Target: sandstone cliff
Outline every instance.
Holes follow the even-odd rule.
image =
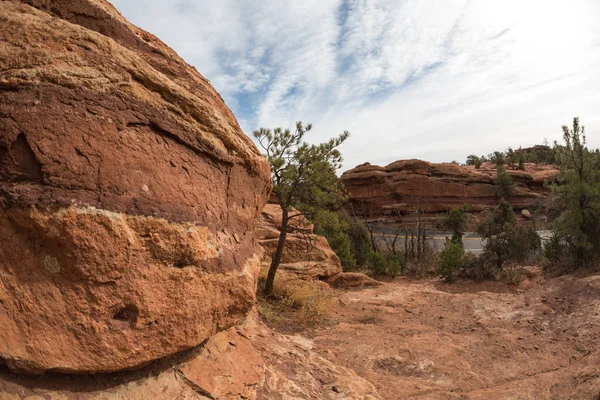
[[[468,204],[472,212],[477,212],[492,208],[498,203],[493,182],[496,174],[495,166],[487,162],[479,170],[471,166],[465,167],[450,163],[436,164],[418,160],[400,160],[383,167],[365,163],[343,173],[341,179],[348,191],[354,211],[368,218],[394,221],[398,220],[398,214],[404,215],[414,213],[420,206],[426,214],[433,214],[447,211],[453,207]],[[558,171],[553,166],[540,166],[527,163],[525,171],[508,171],[515,184],[514,194],[509,199],[515,209],[537,208],[545,202],[551,191],[544,185],[557,179]]]

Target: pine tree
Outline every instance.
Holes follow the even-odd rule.
[[[446,229],[452,231],[453,235],[452,234],[451,242],[457,244],[462,247],[463,245],[463,241],[462,239],[468,224],[468,213],[467,215],[468,208],[467,204],[462,206],[453,208],[442,216],[439,220],[438,224],[441,229]]]
[[[308,216],[315,215],[318,210],[338,207],[344,199],[343,189],[335,172],[341,167],[342,156],[337,148],[350,136],[347,131],[327,142],[315,145],[310,145],[303,141],[304,135],[313,128],[311,124],[304,125],[297,121],[295,131],[280,128],[268,129],[262,128],[253,132],[260,145],[264,149],[266,157],[271,167],[274,193],[282,210],[281,230],[276,250],[273,255],[266,282],[264,291],[266,295],[272,295],[275,276],[280,263],[285,243],[290,220],[297,218],[304,214]],[[297,208],[300,212],[290,214],[292,208]]]
[[[600,252],[600,156],[597,150],[591,152],[586,145],[585,127],[579,125],[579,118],[573,118],[573,125],[571,129],[566,125],[562,127],[564,146],[556,146],[560,172],[557,185],[553,185],[554,198],[553,203],[554,209],[562,211],[553,225],[554,234],[566,248],[570,255],[575,267],[586,266],[598,259]]]
[[[506,199],[513,193],[514,189],[514,185],[512,179],[508,174],[506,170],[503,165],[497,165],[497,173],[496,177],[494,181],[496,188],[496,193],[499,199]]]
[[[466,161],[466,165],[474,165],[476,169],[479,169],[481,167],[482,163],[483,162],[481,158],[473,154],[468,156]]]
[[[523,149],[519,148],[518,165],[518,169],[521,170],[525,170],[525,153],[521,150]]]

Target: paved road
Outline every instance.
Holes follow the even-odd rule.
[[[486,241],[477,234],[472,232],[468,232],[463,237],[464,248],[474,254],[481,254]],[[431,231],[427,231],[426,235],[429,240],[433,241],[436,251],[440,252],[447,240],[451,238],[452,234],[451,232]],[[394,232],[394,228],[382,227],[374,227],[374,233],[379,239],[384,247],[385,245],[383,241],[385,237],[391,237],[395,236]],[[538,231],[538,233],[544,241],[548,239],[550,235],[550,231]],[[403,249],[405,237],[403,234],[398,237],[397,247],[398,246]]]
[[[474,254],[480,254],[483,250],[485,240],[473,233],[467,233],[463,238],[464,248]],[[451,238],[452,234],[443,232],[427,232],[427,239],[434,244],[436,251],[440,251],[446,242],[446,240]],[[379,239],[384,247],[385,245],[383,241],[385,237],[392,237],[396,235],[392,234],[375,232],[375,234]],[[405,239],[405,235],[399,235],[397,245],[398,247],[403,248]]]

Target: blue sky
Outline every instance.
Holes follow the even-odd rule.
[[[419,158],[437,162],[465,159],[469,153],[486,154],[494,150],[537,144],[546,139],[550,142],[561,137],[561,125],[569,123],[573,116],[579,116],[587,130],[589,143],[596,148],[600,144],[600,73],[600,2],[596,0],[315,0],[294,1],[273,0],[112,0],[118,10],[133,23],[158,36],[211,81],[233,111],[247,134],[260,127],[291,127],[295,121],[313,122],[314,128],[307,139],[316,143],[349,129],[351,137],[342,147],[345,170],[365,161],[383,165],[398,159]]]

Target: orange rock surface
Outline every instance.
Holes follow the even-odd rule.
[[[261,258],[252,233],[256,218],[270,193],[269,165],[241,130],[235,118],[208,81],[155,37],[129,24],[107,1],[99,0],[49,1],[0,1],[0,321],[0,357],[13,371],[38,372],[98,373],[132,368],[192,347],[243,319],[255,302],[255,283]]]

